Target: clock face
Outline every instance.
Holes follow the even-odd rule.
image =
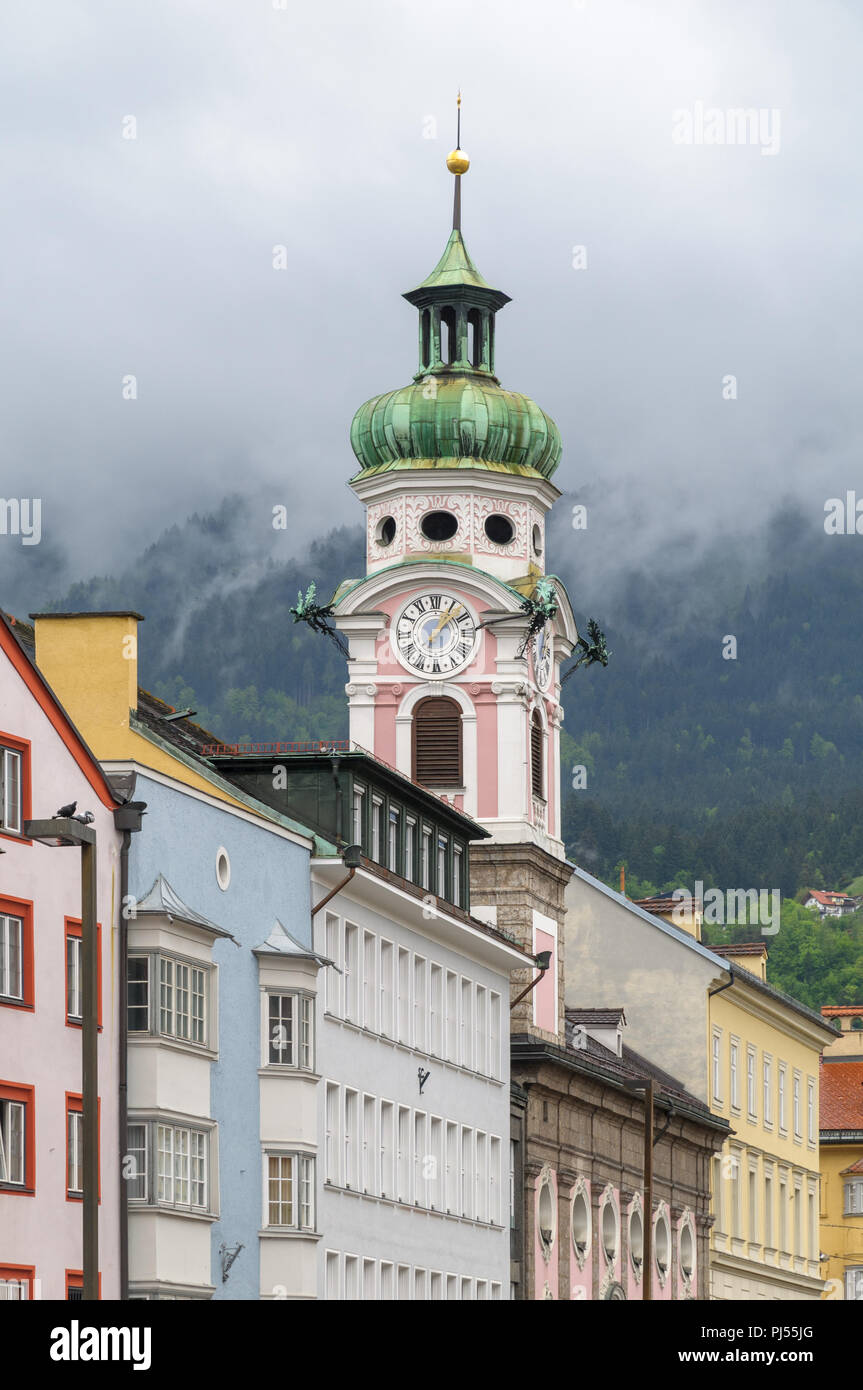
[[[553,654],[553,646],[551,634],[546,625],[540,632],[535,635],[533,642],[533,665],[534,675],[537,685],[543,690],[547,689],[551,674]]]
[[[432,592],[415,597],[403,610],[396,621],[396,646],[400,661],[409,669],[422,675],[437,676],[454,673],[469,664],[475,655],[477,630],[471,615],[462,603],[452,595],[439,592]]]

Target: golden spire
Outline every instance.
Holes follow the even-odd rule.
[[[460,148],[460,125],[461,103],[461,91],[459,90],[457,97],[457,141],[456,148],[451,151],[447,157],[446,163],[450,172],[459,177],[466,173],[471,163],[466,152]]]

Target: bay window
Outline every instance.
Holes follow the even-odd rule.
[[[267,1026],[267,1049],[266,1060],[268,1065],[278,1065],[310,1070],[313,1064],[313,1000],[311,996],[296,992],[292,993],[273,993],[268,995]]]
[[[299,1154],[269,1153],[267,1157],[267,1226],[311,1231],[314,1227],[314,1158]]]

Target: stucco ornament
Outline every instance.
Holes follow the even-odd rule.
[[[345,656],[349,656],[349,650],[344,640],[334,627],[331,620],[334,609],[332,603],[323,606],[317,602],[315,581],[309,584],[305,595],[299,590],[297,604],[289,610],[294,615],[294,622],[306,622],[314,631],[323,633],[331,639]]]

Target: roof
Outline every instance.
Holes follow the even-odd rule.
[[[312,960],[322,964],[332,964],[332,961],[299,942],[286,930],[280,921],[276,919],[266,941],[253,949],[253,954],[261,956],[273,956]]]
[[[474,264],[467,249],[460,230],[454,228],[451,233],[441,256],[435,267],[417,289],[439,286],[468,285],[476,288],[491,289]]]
[[[837,1058],[822,1064],[820,1074],[820,1102],[819,1125],[822,1130],[855,1130],[863,1132],[863,1060]]]
[[[847,894],[832,890],[806,890],[809,896],[814,899],[820,904],[824,906],[837,905],[847,903],[857,903],[857,899]]]
[[[824,1005],[821,1009],[822,1015],[829,1017],[863,1016],[863,1003],[855,1005],[837,1006]]]
[[[172,921],[176,919],[182,922],[199,927],[213,935],[224,938],[235,939],[231,933],[213,923],[207,918],[188,906],[175,891],[160,872],[150,889],[135,905],[135,918],[145,915],[154,915],[166,916]]]
[[[863,1156],[854,1163],[845,1169],[841,1171],[841,1176],[857,1174],[863,1174]]]
[[[729,1131],[728,1122],[713,1114],[704,1102],[684,1089],[678,1080],[624,1044],[622,1058],[587,1034],[583,1048],[563,1047],[523,1033],[511,1038],[513,1060],[546,1060],[562,1063],[574,1070],[603,1078],[622,1087],[629,1080],[651,1079],[656,1083],[655,1102],[678,1111],[684,1110],[693,1118],[712,1128]],[[571,1012],[567,1009],[567,1024]]]
[[[710,948],[717,954],[725,958],[735,956],[752,956],[762,958],[768,955],[766,944],[759,942],[740,942],[727,945],[714,945]]]
[[[615,1026],[626,1022],[624,1008],[583,1008],[575,1007],[565,1009],[567,1025],[581,1025],[592,1024],[596,1026]]]

